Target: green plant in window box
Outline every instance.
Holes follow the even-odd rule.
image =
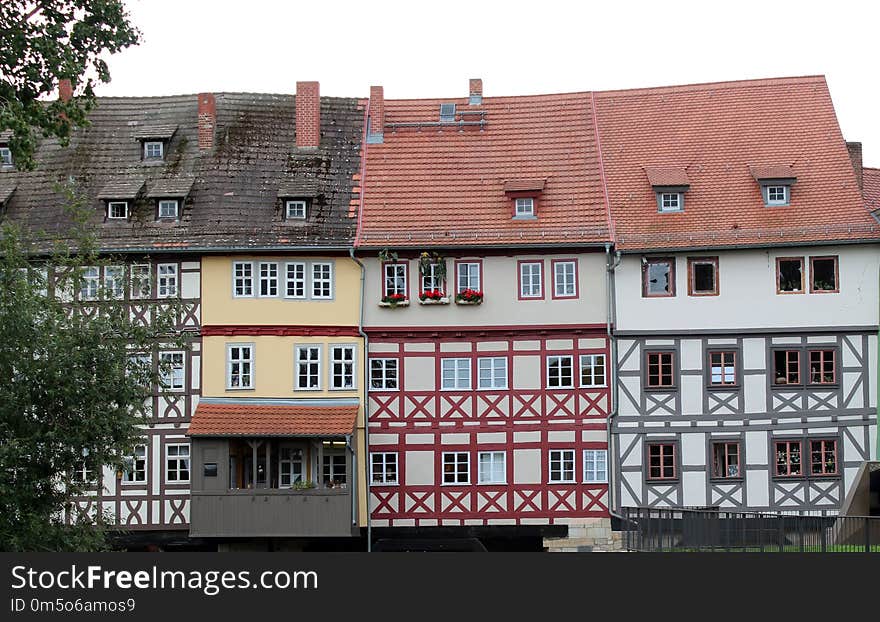
[[[381,305],[391,307],[393,308],[399,306],[407,306],[409,303],[407,296],[405,294],[396,293],[383,296],[381,300]]]
[[[446,280],[446,262],[445,257],[435,252],[421,252],[419,259],[419,269],[421,276],[428,274],[430,267],[434,265],[434,275],[441,284]]]
[[[396,263],[398,260],[398,253],[385,248],[378,252],[378,257],[381,262],[391,262]]]
[[[297,480],[293,485],[293,489],[298,490],[305,490],[312,489],[316,488],[316,484],[310,480]]]

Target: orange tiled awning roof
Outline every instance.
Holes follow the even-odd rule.
[[[750,166],[750,171],[756,180],[779,179],[790,179],[795,177],[792,167],[788,165],[776,164],[778,165],[772,165]]]
[[[653,186],[665,186],[672,187],[689,186],[690,183],[685,169],[680,167],[646,167],[645,169],[649,182]]]
[[[353,433],[358,411],[358,404],[301,405],[266,402],[218,402],[202,400],[198,405],[188,432],[189,436],[339,436]]]

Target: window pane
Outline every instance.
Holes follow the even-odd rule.
[[[811,267],[812,289],[815,291],[833,291],[837,290],[837,262],[836,258],[816,258],[812,260]]]
[[[799,292],[803,291],[802,265],[802,260],[798,259],[792,260],[783,260],[778,260],[778,266],[779,290],[787,292]]]
[[[665,295],[671,293],[671,263],[665,262],[648,262],[646,270],[646,289],[648,295]]]

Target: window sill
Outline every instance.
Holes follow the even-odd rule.
[[[660,387],[644,386],[643,389],[644,392],[655,393],[678,393],[678,386]]]
[[[607,486],[609,481],[605,480],[601,480],[603,481],[583,481],[582,484],[585,485],[603,485]]]
[[[744,484],[744,478],[742,475],[725,477],[712,475],[709,480],[714,483],[721,484],[727,483],[736,484]]]
[[[478,482],[477,485],[480,486],[504,486],[508,485],[506,481],[500,481],[498,482]]]
[[[372,481],[370,485],[372,487],[395,487],[399,486],[399,482],[386,482],[384,483]]]
[[[464,482],[452,483],[443,482],[440,486],[447,487],[463,487],[472,485],[468,482]]]
[[[226,387],[225,391],[254,391],[256,387]]]
[[[483,300],[475,301],[457,300],[456,299],[455,304],[463,306],[471,306],[478,305],[482,304]]]
[[[575,480],[553,481],[552,480],[548,482],[548,485],[577,485],[577,482]]]
[[[727,392],[737,392],[741,390],[742,386],[741,384],[715,385],[710,384],[705,386],[706,390],[710,391]]]
[[[429,299],[419,300],[419,304],[424,305],[447,305],[451,302],[448,297],[443,297],[439,299]]]
[[[391,308],[400,307],[407,307],[411,304],[409,300],[405,300],[403,301],[394,303],[390,302],[383,302],[381,300],[378,304],[379,307]]]

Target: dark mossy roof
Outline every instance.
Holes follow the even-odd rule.
[[[197,95],[139,98],[101,98],[89,117],[92,125],[75,131],[68,147],[62,147],[53,139],[45,139],[37,150],[37,169],[26,173],[9,168],[0,170],[0,188],[12,189],[3,206],[2,217],[22,224],[41,240],[68,239],[72,220],[65,206],[70,202],[63,187],[69,186],[93,214],[91,219],[104,251],[257,249],[262,248],[351,246],[355,235],[359,198],[353,176],[359,173],[364,111],[356,98],[321,98],[321,145],[316,149],[297,149],[295,141],[295,95],[217,93],[216,98],[216,123],[213,149],[198,150]],[[166,135],[175,128],[166,146],[164,161],[142,160],[142,139],[148,134],[152,137],[159,127]],[[157,197],[184,197],[180,221],[172,225],[156,220]],[[310,203],[307,221],[285,222],[282,211],[283,198],[307,198]],[[130,220],[106,223],[106,200],[130,199]]]

